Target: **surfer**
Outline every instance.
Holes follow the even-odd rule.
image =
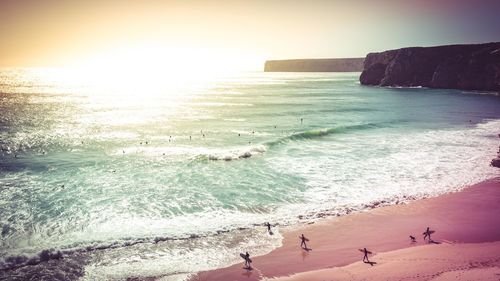
[[[299,238],[300,240],[301,238],[301,242],[300,246],[305,249],[307,249],[306,241],[309,241],[309,239],[307,239],[304,235],[303,233]]]
[[[252,260],[250,259],[250,255],[247,251],[245,254],[240,254],[240,255],[245,261],[245,268],[249,269],[251,268],[251,264]]]
[[[192,138],[190,135],[189,137],[190,141]]]
[[[427,227],[426,231],[422,233],[424,236],[424,240],[428,237],[430,243],[432,241],[431,236],[432,232],[433,233],[435,232],[429,229],[431,228]]]
[[[370,263],[368,256],[368,254],[370,254],[372,253],[365,248],[361,249],[363,250],[359,249],[359,250],[364,253],[363,262],[368,263]]]
[[[414,236],[410,235],[409,237],[410,237],[412,243],[416,242],[416,238]]]
[[[303,122],[303,118],[301,118],[301,125]]]
[[[269,222],[266,222],[265,224],[267,227],[269,233],[273,232],[271,230],[271,226]]]

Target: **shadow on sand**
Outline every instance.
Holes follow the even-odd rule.
[[[248,277],[246,278],[250,278],[253,273],[252,270],[254,269],[251,267],[244,267],[242,268],[246,270],[246,271],[242,273],[242,275]]]

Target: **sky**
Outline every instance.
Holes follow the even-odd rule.
[[[88,64],[117,64],[143,66],[154,63],[191,66],[195,64],[217,64],[230,67],[261,68],[266,59],[364,57],[367,53],[409,46],[427,46],[460,43],[476,43],[500,41],[500,0],[422,0],[322,1],[318,0],[298,1],[294,0],[208,1],[102,0],[0,0],[0,66],[52,66]]]

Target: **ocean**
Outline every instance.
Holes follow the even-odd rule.
[[[378,206],[397,204],[459,190],[467,186],[499,175],[498,170],[488,165],[498,150],[500,127],[500,98],[498,94],[422,88],[385,88],[361,86],[358,81],[359,73],[277,73],[249,72],[208,79],[137,76],[77,75],[70,70],[35,68],[1,68],[0,76],[0,280],[140,280],[151,276],[159,280],[185,280],[198,271],[218,268],[242,261],[238,253],[248,251],[253,256],[266,253],[281,245],[280,228],[365,210]],[[266,222],[273,224],[274,236],[267,233]]]

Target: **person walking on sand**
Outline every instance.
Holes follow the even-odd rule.
[[[306,241],[309,241],[309,239],[308,239],[303,235],[305,234],[300,234],[302,235],[298,238],[301,239],[301,243],[300,245],[303,249],[307,249]]]
[[[432,241],[431,236],[432,232],[433,234],[434,232],[435,231],[431,230],[430,229],[428,226],[425,232],[423,232],[424,238],[425,241],[428,236],[428,241],[430,242]]]
[[[247,268],[251,268],[251,262],[252,262],[250,258],[250,255],[247,251],[245,254],[245,267]]]
[[[363,262],[368,263],[370,263],[368,256],[368,254],[370,254],[372,253],[365,248],[363,248],[362,252],[364,253]]]

